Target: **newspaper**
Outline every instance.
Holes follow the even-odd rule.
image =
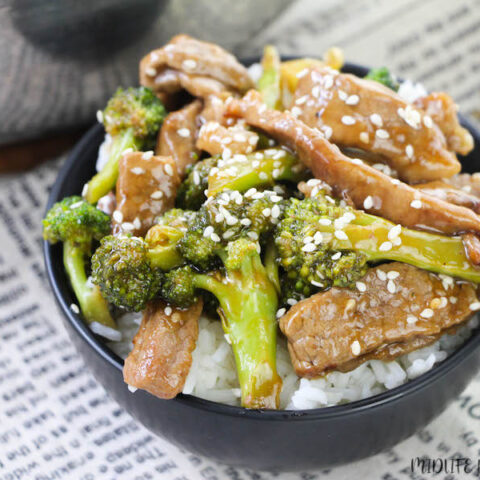
[[[232,479],[249,480],[288,479],[311,480],[321,479],[342,480],[352,479],[389,480],[438,478],[448,480],[476,478],[480,476],[477,464],[480,454],[480,377],[476,378],[443,414],[421,431],[385,453],[345,466],[314,472],[275,474],[235,469],[183,451],[148,432],[117,405],[94,379],[69,341],[45,276],[41,251],[41,220],[49,191],[64,157],[47,163],[28,173],[0,178],[0,480],[69,480]],[[344,47],[348,58],[375,65],[387,64],[402,75],[421,79],[429,88],[450,90],[465,111],[475,116],[480,109],[480,0],[451,1],[435,0],[391,2],[387,0],[323,1],[304,0],[297,2],[261,34],[243,46],[245,53],[257,52],[266,41],[277,44],[284,53],[317,53],[332,43]],[[423,458],[433,459],[435,463],[425,464],[423,474],[419,460]],[[466,472],[465,461],[472,462]]]

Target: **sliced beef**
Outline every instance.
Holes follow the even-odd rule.
[[[204,100],[204,108],[200,115],[200,119],[202,124],[209,122],[216,122],[223,126],[227,126],[229,120],[234,120],[225,117],[226,103],[227,99],[231,97],[231,93],[225,91],[218,94],[212,94],[207,96]]]
[[[217,45],[195,39],[187,35],[177,35],[165,46],[151,52],[140,61],[140,83],[157,91],[161,91],[160,86],[166,83],[164,75],[165,70],[180,72],[187,76],[196,76],[207,77],[225,86],[223,89],[230,89],[242,92],[253,86],[252,82],[245,67],[238,62],[235,57]],[[173,75],[170,71],[169,85],[174,85]]]
[[[472,174],[464,173],[456,175],[444,181],[445,182],[468,193],[480,198],[480,173],[476,173]]]
[[[458,107],[450,96],[443,92],[435,92],[417,99],[414,104],[423,110],[426,114],[430,116],[434,122],[442,131],[446,138],[449,149],[460,154],[465,155],[471,152],[474,146],[473,138],[467,129],[463,128],[459,122],[457,113]]]
[[[468,319],[474,313],[470,307],[477,299],[475,287],[468,282],[456,282],[449,277],[440,278],[435,275],[409,265],[394,262],[370,269],[362,280],[362,292],[357,289],[335,288],[319,293],[296,304],[280,320],[280,328],[287,338],[290,355],[297,375],[304,377],[316,377],[330,370],[346,371],[369,359],[376,358],[391,360],[399,355],[435,341],[438,335]]]
[[[189,165],[197,161],[199,157],[199,152],[195,145],[198,129],[197,117],[202,109],[202,102],[197,100],[179,110],[169,113],[164,121],[160,131],[156,150],[159,155],[172,157],[175,163],[180,178],[184,177],[186,169]]]
[[[216,122],[208,122],[201,127],[196,144],[197,148],[205,151],[212,155],[222,154],[226,148],[232,154],[247,154],[253,152],[257,145],[259,138],[255,132],[249,131],[241,126],[225,127]]]
[[[315,177],[324,181],[331,186],[337,196],[341,198],[346,194],[350,197],[356,207],[362,209],[366,198],[372,197],[372,207],[365,210],[407,227],[451,234],[470,232],[480,233],[480,218],[472,210],[454,205],[425,194],[402,182],[386,175],[362,162],[348,157],[341,153],[338,147],[332,144],[316,129],[312,129],[289,112],[281,112],[268,109],[257,92],[251,91],[241,99],[232,99],[227,108],[227,113],[232,116],[244,118],[248,124],[260,129],[291,149],[295,150],[305,165],[312,170]]]
[[[476,213],[480,213],[480,198],[452,185],[441,181],[427,182],[429,183],[416,184],[414,187],[424,193],[435,197],[450,203],[471,209]]]
[[[410,183],[430,181],[453,176],[460,171],[461,166],[456,157],[448,148],[443,133],[433,120],[420,109],[406,102],[392,90],[374,81],[364,80],[349,74],[341,74],[332,69],[318,67],[310,70],[300,78],[293,99],[291,111],[309,126],[319,128],[334,143],[342,146],[359,148],[382,156],[385,162],[398,173],[401,179]]]
[[[112,214],[113,233],[131,233],[136,236],[143,236],[146,232],[155,222],[155,218],[174,206],[178,186],[180,182],[175,163],[171,157],[161,156],[154,156],[152,152],[133,152],[123,155],[119,162],[119,175],[116,188],[116,209]]]
[[[125,361],[123,372],[124,380],[128,385],[145,390],[159,398],[171,399],[181,392],[192,363],[192,353],[195,348],[198,335],[198,322],[202,309],[201,301],[188,309],[183,310],[168,306],[164,301],[155,300],[150,302],[145,311],[138,331],[133,341],[134,347]]]

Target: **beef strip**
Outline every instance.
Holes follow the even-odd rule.
[[[447,202],[470,209],[477,213],[480,213],[480,198],[468,193],[461,189],[457,188],[450,184],[440,181],[427,182],[429,183],[416,184],[414,187],[428,195],[433,196]]]
[[[475,196],[480,198],[480,173],[477,172],[472,174],[464,173],[459,174],[455,176],[445,180],[445,182],[451,185]]]
[[[334,143],[342,146],[359,148],[382,156],[385,162],[398,173],[401,179],[410,183],[430,181],[452,176],[460,171],[461,166],[456,157],[447,147],[445,137],[437,125],[421,110],[409,104],[393,91],[374,81],[364,80],[349,74],[341,74],[332,69],[319,67],[310,70],[300,78],[293,99],[291,111],[301,120],[309,126],[319,128]]]
[[[435,92],[419,98],[413,103],[427,113],[443,132],[446,138],[448,146],[452,151],[465,155],[471,152],[474,146],[473,138],[466,128],[462,127],[459,122],[457,113],[458,107],[450,96],[443,92]]]
[[[163,72],[168,69],[184,73],[186,75],[196,75],[213,79],[231,89],[242,92],[254,86],[245,67],[238,62],[235,57],[217,45],[195,39],[187,35],[177,35],[166,45],[149,53],[140,61],[140,83],[157,91],[160,85],[166,81],[162,77]]]
[[[353,160],[342,154],[338,147],[330,143],[320,131],[311,128],[288,112],[280,112],[266,108],[258,92],[250,91],[241,99],[232,99],[227,108],[227,113],[232,116],[244,118],[247,123],[262,130],[296,152],[305,165],[312,170],[314,176],[328,183],[333,189],[335,194],[341,198],[345,193],[351,198],[356,208],[364,208],[364,200],[371,195],[374,205],[366,210],[407,227],[450,234],[469,232],[480,233],[480,218],[472,210],[454,205],[425,194],[402,182],[386,175],[360,161]]]
[[[159,398],[168,399],[172,398],[182,391],[184,384],[192,363],[192,353],[195,348],[198,335],[198,322],[202,309],[202,301],[198,302],[190,308],[183,310],[171,307],[161,300],[155,300],[150,302],[145,311],[138,331],[133,341],[134,347],[125,361],[123,372],[124,380],[128,385],[145,390]],[[171,314],[165,313],[166,307],[173,309]]]
[[[253,152],[257,145],[259,138],[257,133],[247,130],[241,126],[225,127],[216,122],[208,122],[201,127],[196,144],[197,148],[205,151],[212,155],[222,154],[226,148],[232,154],[247,154]]]
[[[198,128],[197,117],[202,109],[202,101],[196,100],[179,110],[169,113],[164,121],[160,131],[156,150],[159,155],[167,156],[171,156],[175,162],[179,176],[183,179],[187,167],[199,159],[199,152],[195,145]]]
[[[166,69],[159,74],[155,79],[153,88],[157,93],[172,94],[177,92],[183,89],[195,97],[205,98],[212,94],[218,94],[227,90],[226,86],[214,79],[209,77],[198,75],[188,74],[183,72],[170,69]]]
[[[391,360],[399,355],[435,341],[438,335],[468,319],[473,313],[470,307],[477,299],[475,287],[468,282],[456,282],[448,276],[442,279],[435,275],[406,264],[394,262],[370,269],[361,281],[366,287],[365,291],[335,287],[306,299],[293,306],[280,320],[280,328],[287,338],[289,351],[296,373],[302,377],[316,377],[330,370],[348,371],[364,361],[374,358]]]
[[[139,236],[143,236],[146,232],[155,222],[155,218],[174,206],[178,186],[180,182],[175,163],[171,157],[161,156],[153,156],[152,152],[133,152],[123,155],[119,162],[119,175],[116,188],[116,209],[112,216],[113,234],[124,232]]]

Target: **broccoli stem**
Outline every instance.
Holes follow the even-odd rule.
[[[361,215],[359,220],[367,225],[348,224],[343,228],[348,240],[337,239],[333,234],[335,229],[331,226],[321,227],[322,232],[331,233],[331,247],[336,250],[354,250],[363,253],[368,261],[376,261],[385,260],[398,261],[416,266],[429,271],[453,276],[480,283],[480,271],[470,264],[465,252],[462,240],[458,237],[449,237],[403,228],[398,237],[401,241],[400,245],[392,245],[388,251],[381,251],[380,246],[385,242],[391,242],[387,236],[394,224],[384,221],[368,224],[370,221],[367,215]]]
[[[227,189],[243,192],[253,187],[273,185],[276,181],[283,180],[297,182],[303,179],[305,175],[305,170],[299,162],[297,157],[280,148],[272,148],[246,155],[246,159],[242,156],[230,160],[224,167],[220,167],[208,176],[208,189],[207,196],[209,197]]]
[[[115,322],[111,316],[108,308],[108,304],[101,294],[98,286],[90,287],[87,283],[87,278],[85,270],[85,250],[73,242],[69,241],[65,241],[63,245],[63,257],[65,269],[70,280],[72,287],[80,306],[81,311],[87,323],[98,322],[113,329],[117,328]]]
[[[257,87],[261,94],[264,102],[268,108],[275,109],[280,109],[281,105],[280,98],[280,58],[277,49],[271,45],[267,45],[264,49],[262,61],[263,73],[258,82]]]
[[[119,169],[119,160],[123,152],[131,147],[134,151],[140,148],[140,142],[135,137],[133,128],[129,128],[122,133],[114,136],[109,147],[108,160],[100,172],[93,177],[88,184],[86,195],[86,200],[90,203],[94,204],[102,197],[110,192],[115,186],[118,177]]]
[[[275,287],[278,293],[281,293],[281,288],[280,281],[278,264],[276,259],[277,255],[277,250],[275,245],[273,242],[268,244],[266,250],[264,264],[265,262],[265,269],[268,277],[271,282]]]
[[[259,258],[251,259],[245,260],[239,270],[230,271],[222,280],[206,274],[195,274],[194,281],[196,287],[211,292],[220,302],[219,314],[221,318],[224,331],[228,336],[233,348],[242,395],[242,406],[249,408],[278,408],[282,382],[276,371],[276,346],[277,324],[276,320],[277,294],[274,286],[270,281]]]

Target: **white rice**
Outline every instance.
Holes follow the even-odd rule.
[[[400,357],[390,362],[371,360],[346,373],[332,372],[322,378],[310,380],[297,377],[291,364],[285,340],[282,336],[278,341],[277,358],[277,370],[283,381],[280,403],[281,409],[296,410],[317,408],[345,403],[366,398],[396,387],[428,371],[436,364],[444,360],[470,336],[471,330],[479,326],[478,318],[474,317],[453,335],[445,334],[436,343]],[[240,405],[240,390],[237,378],[234,358],[231,347],[226,341],[220,321],[202,317],[199,322],[199,335],[196,348],[193,353],[193,362],[184,386],[183,393],[222,403],[233,405]],[[132,341],[142,317],[142,313],[127,313],[118,318],[118,324],[123,336],[122,342],[113,342],[108,345],[120,356],[125,358],[133,346]]]

